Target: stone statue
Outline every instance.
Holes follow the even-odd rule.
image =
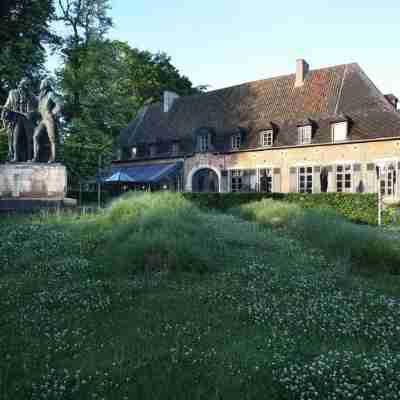
[[[41,116],[41,120],[34,132],[33,139],[34,155],[32,161],[35,162],[39,161],[40,150],[40,137],[46,132],[50,143],[50,156],[48,162],[51,163],[55,161],[56,149],[56,139],[57,123],[56,119],[57,115],[61,110],[61,104],[58,100],[53,90],[51,82],[48,78],[41,81],[39,99],[39,112]]]
[[[9,160],[13,162],[26,161],[30,160],[32,156],[32,139],[34,127],[33,119],[37,109],[37,99],[29,91],[29,81],[25,78],[20,81],[17,89],[10,90],[8,97],[1,114],[1,118],[7,130],[8,138]]]

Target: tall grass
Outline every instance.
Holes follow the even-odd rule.
[[[114,274],[119,273],[124,275],[128,272],[132,274],[139,272],[198,272],[215,271],[220,269],[228,263],[232,262],[232,251],[226,247],[225,242],[220,239],[220,229],[213,213],[206,213],[179,194],[166,193],[152,194],[128,195],[114,202],[99,219],[100,224],[95,226],[106,231],[103,244],[99,248],[98,260]]]
[[[321,249],[330,258],[343,263],[348,263],[353,271],[371,273],[381,272],[400,273],[400,249],[396,241],[391,239],[379,229],[374,227],[354,224],[331,211],[319,209],[302,209],[297,205],[271,200],[262,200],[262,201],[245,204],[230,211],[249,220],[258,222],[264,225],[284,228],[290,234],[301,240],[310,246]]]

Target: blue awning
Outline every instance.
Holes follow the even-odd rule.
[[[133,178],[132,178],[124,172],[120,171],[117,171],[112,175],[104,180],[104,182],[117,182],[126,183],[135,182]]]
[[[181,167],[181,163],[162,163],[158,164],[151,164],[134,166],[114,167],[112,169],[112,175],[108,177],[103,179],[103,182],[121,182],[144,183],[156,183],[162,180],[163,178],[170,177],[176,174]],[[115,180],[119,177],[124,177],[131,180]]]

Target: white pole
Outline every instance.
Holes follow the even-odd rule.
[[[102,156],[100,155],[99,154],[98,161],[98,209],[102,208],[101,207],[101,160]]]
[[[381,226],[381,222],[382,206],[382,202],[381,196],[382,198],[381,191],[381,179],[379,175],[378,180],[378,224],[379,228]]]

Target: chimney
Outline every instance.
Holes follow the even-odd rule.
[[[383,96],[392,104],[392,105],[396,110],[397,108],[398,102],[399,100],[395,95],[391,94],[387,94]]]
[[[295,87],[299,87],[303,86],[307,74],[309,70],[309,64],[303,59],[298,59],[296,62],[296,76]]]
[[[174,102],[178,97],[179,99],[179,95],[171,91],[164,91],[163,96],[163,110],[166,114],[172,107]]]

